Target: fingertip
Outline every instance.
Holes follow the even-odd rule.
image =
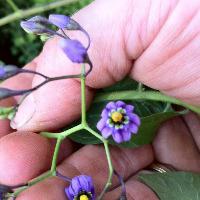
[[[51,144],[49,140],[37,134],[29,132],[30,133],[24,132],[16,132],[3,137],[0,141],[0,182],[9,185],[15,185],[19,184],[24,183],[38,175],[49,167],[51,160],[52,150]]]

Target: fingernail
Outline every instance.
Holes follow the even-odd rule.
[[[13,129],[18,129],[30,122],[30,121],[33,117],[34,114],[36,110],[36,106],[34,98],[32,94],[30,94],[23,102],[19,107],[17,112],[14,118],[11,120],[10,125]]]

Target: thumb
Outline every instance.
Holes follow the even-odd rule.
[[[160,76],[150,77],[154,73],[148,70],[152,70],[155,59],[159,58],[159,53],[164,55],[164,48],[160,48],[155,54],[155,46],[152,55],[150,50],[152,45],[154,44],[160,34],[167,34],[162,32],[162,28],[167,24],[169,19],[173,16],[176,9],[183,9],[181,4],[171,0],[163,3],[163,1],[149,1],[145,0],[139,1],[127,0],[123,1],[117,0],[97,0],[77,13],[74,17],[90,34],[92,43],[89,53],[94,66],[92,73],[88,76],[87,83],[87,103],[91,101],[93,94],[93,89],[108,86],[124,78],[129,73],[138,80],[152,87],[165,90],[169,87],[171,83],[161,84],[163,80],[170,78],[164,73]],[[35,92],[28,98],[24,102],[21,106],[12,124],[14,128],[36,131],[55,129],[59,128],[79,117],[80,113],[80,83],[75,80],[65,80],[54,82],[47,85]],[[58,46],[59,37],[50,40],[45,44],[44,48],[37,61],[37,71],[50,76],[55,76],[74,73],[81,68],[69,61]],[[40,78],[36,77],[33,80],[33,86],[41,82]],[[75,33],[71,36],[77,37],[82,41],[82,36]],[[156,68],[160,69],[160,65],[154,65],[156,74]],[[171,65],[167,65],[168,70],[171,70]],[[191,13],[195,9],[191,7]],[[172,49],[173,52],[180,49]],[[188,19],[193,14],[188,15]],[[178,63],[183,67],[183,63]],[[148,66],[148,60],[151,61]],[[177,93],[171,94],[178,95]]]

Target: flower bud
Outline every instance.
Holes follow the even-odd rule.
[[[0,88],[0,100],[10,97],[20,95],[22,95],[29,92],[29,90],[20,90],[16,91],[18,90],[13,90],[6,88]]]
[[[47,18],[40,16],[35,16],[26,21],[31,21],[37,23],[44,24],[42,25],[48,24],[46,25],[50,24],[50,22]]]
[[[21,21],[20,24],[23,29],[28,33],[41,34],[52,34],[51,30],[49,29],[41,23],[38,23],[34,21],[29,21],[29,20],[27,21]]]
[[[70,21],[70,17],[64,15],[56,14],[52,14],[50,15],[49,16],[49,21],[53,24],[59,28],[66,28],[68,25]]]
[[[4,80],[18,74],[19,72],[20,74],[20,70],[17,66],[11,65],[7,65],[3,66],[0,66],[0,80]]]
[[[87,50],[78,40],[62,39],[60,41],[60,46],[63,51],[72,62],[77,63],[84,63],[86,61],[87,55]]]

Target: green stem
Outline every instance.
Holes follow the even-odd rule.
[[[82,115],[81,120],[82,125],[85,126],[87,125],[86,118],[86,96],[85,87],[86,89],[85,82],[85,66],[83,63],[82,67],[82,71],[81,84],[81,111]]]
[[[164,107],[164,111],[162,112],[167,112],[170,108],[171,107],[171,103],[167,103],[165,109]]]
[[[138,91],[142,92],[143,90],[143,84],[142,83],[138,83]]]
[[[65,138],[73,133],[78,131],[82,129],[83,129],[83,125],[81,124],[78,125],[72,128],[67,130],[60,133],[55,133],[45,132],[41,132],[40,134],[45,137],[50,138],[58,138],[56,139],[60,138],[64,139]]]
[[[85,127],[85,131],[86,130],[99,139],[103,142],[104,146],[107,159],[108,163],[109,171],[107,182],[103,190],[100,195],[99,194],[98,200],[101,200],[112,184],[113,171],[114,171],[112,162],[109,148],[108,141],[106,140],[101,136],[89,127],[87,127],[89,126]]]
[[[63,137],[59,137],[57,140],[53,156],[51,168],[51,172],[54,176],[56,172],[56,170],[57,160],[59,152],[60,147],[63,139],[61,138]]]
[[[132,91],[119,91],[115,92],[99,93],[96,97],[94,101],[95,102],[100,102],[108,100],[110,101],[113,100],[140,100],[142,99],[158,101],[167,102],[183,106],[183,107],[187,108],[192,111],[197,113],[200,114],[200,107],[191,105],[181,101],[175,98],[165,95],[162,93],[154,91],[148,91],[144,92],[138,91],[134,91],[130,90]]]
[[[35,178],[32,180],[28,182],[28,185],[29,187],[34,185],[39,182],[45,180],[45,179],[50,177],[54,175],[52,173],[50,170],[46,172],[36,178]]]
[[[14,0],[6,0],[7,2],[13,10],[14,11],[16,11],[16,13],[19,9],[13,1]]]
[[[45,172],[45,173],[30,181],[29,181],[27,186],[24,186],[19,188],[15,190],[16,191],[8,196],[12,197],[16,197],[22,192],[28,188],[34,185],[39,182],[44,180],[49,177],[53,176],[51,172],[52,171],[49,171]]]
[[[25,10],[19,10],[15,12],[14,13],[0,19],[0,26],[2,26],[14,21],[24,18],[26,18],[32,15],[36,15],[35,14],[44,12],[59,7],[70,4],[71,3],[81,1],[79,0],[61,0],[59,1],[54,2],[44,5],[35,7]]]
[[[17,189],[16,189],[14,193],[11,193],[7,196],[10,197],[16,197],[22,192],[28,188],[28,186],[23,186],[25,187],[21,187]]]

